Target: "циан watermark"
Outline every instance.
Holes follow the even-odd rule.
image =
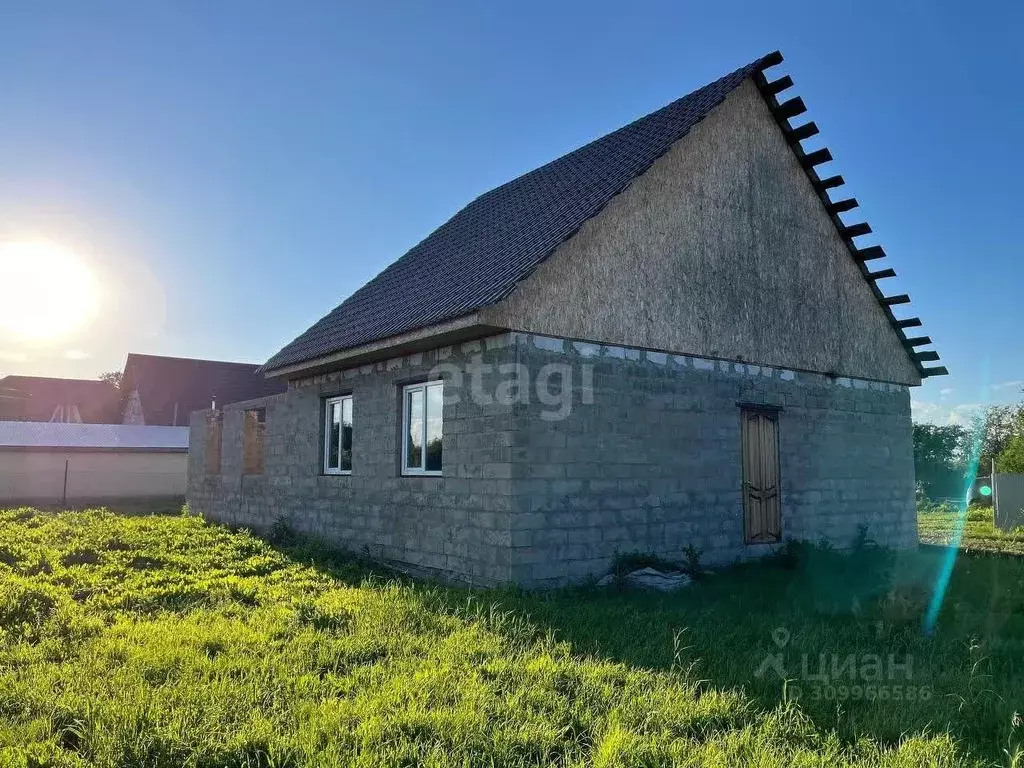
[[[913,656],[905,654],[848,653],[844,654],[823,652],[815,654],[805,653],[797,655],[785,651],[792,634],[784,627],[777,627],[771,633],[777,652],[767,654],[753,674],[759,679],[774,674],[784,684],[787,697],[795,700],[805,696],[813,700],[837,700],[926,701],[932,697],[932,687],[914,683]]]

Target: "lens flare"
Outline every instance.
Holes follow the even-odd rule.
[[[953,535],[943,559],[936,580],[936,585],[923,622],[923,630],[926,635],[933,635],[959,552],[972,489],[976,480],[984,438],[984,427],[973,429],[964,479],[964,485],[953,528]],[[988,381],[987,365],[983,375],[983,380]],[[986,384],[982,392],[989,391]]]

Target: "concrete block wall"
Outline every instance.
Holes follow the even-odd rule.
[[[221,475],[205,476],[205,421],[208,411],[192,414],[190,439],[188,500],[192,509],[214,520],[266,530],[278,518],[288,519],[297,530],[324,536],[349,549],[411,566],[418,572],[443,574],[476,583],[500,583],[510,581],[509,517],[511,510],[512,408],[495,403],[481,406],[467,397],[443,406],[443,477],[404,477],[399,472],[402,385],[426,380],[437,366],[443,378],[474,363],[491,366],[492,373],[480,376],[484,391],[495,391],[497,368],[514,354],[511,335],[503,335],[293,381],[286,393],[228,406],[224,410]],[[340,394],[353,395],[353,470],[350,476],[322,474],[323,399]],[[256,407],[267,408],[264,474],[241,475],[243,410]]]
[[[532,371],[559,361],[574,371],[573,411],[562,421],[544,421],[539,417],[545,406],[537,402],[516,404],[511,573],[514,581],[534,585],[557,584],[603,571],[617,552],[642,551],[682,561],[687,545],[703,550],[703,563],[721,563],[769,554],[774,546],[744,544],[740,403],[778,406],[783,538],[827,539],[840,548],[851,545],[863,523],[871,538],[884,545],[903,549],[917,541],[909,393],[904,386],[521,334],[516,337],[518,361]],[[593,389],[589,395],[583,390],[588,366]]]
[[[741,484],[740,403],[778,406],[783,538],[828,539],[839,548],[851,544],[861,523],[879,544],[908,547],[916,540],[909,392],[902,386],[517,333],[510,333],[294,381],[286,393],[225,408],[221,475],[204,475],[205,412],[192,416],[188,499],[193,509],[216,520],[264,529],[283,516],[300,530],[322,535],[352,550],[472,582],[551,586],[603,573],[616,553],[642,551],[680,560],[688,544],[700,549],[707,564],[769,554],[772,546],[744,544]],[[399,470],[401,386],[439,374],[445,381],[443,477],[402,477]],[[351,476],[322,475],[323,398],[353,394],[353,471]],[[241,475],[243,410],[250,407],[268,408],[264,474]],[[518,389],[508,387],[513,370],[520,380]]]

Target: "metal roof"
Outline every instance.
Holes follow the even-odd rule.
[[[188,451],[189,427],[146,426],[136,425],[0,421],[0,449],[30,448],[35,449],[47,448],[83,450],[164,451]]]

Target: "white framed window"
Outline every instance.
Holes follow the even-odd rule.
[[[351,395],[325,399],[324,412],[325,427],[324,433],[323,474],[344,475],[351,474],[352,466],[352,442],[353,404]]]
[[[402,475],[442,475],[443,391],[443,384],[440,380],[405,386],[403,392]]]

